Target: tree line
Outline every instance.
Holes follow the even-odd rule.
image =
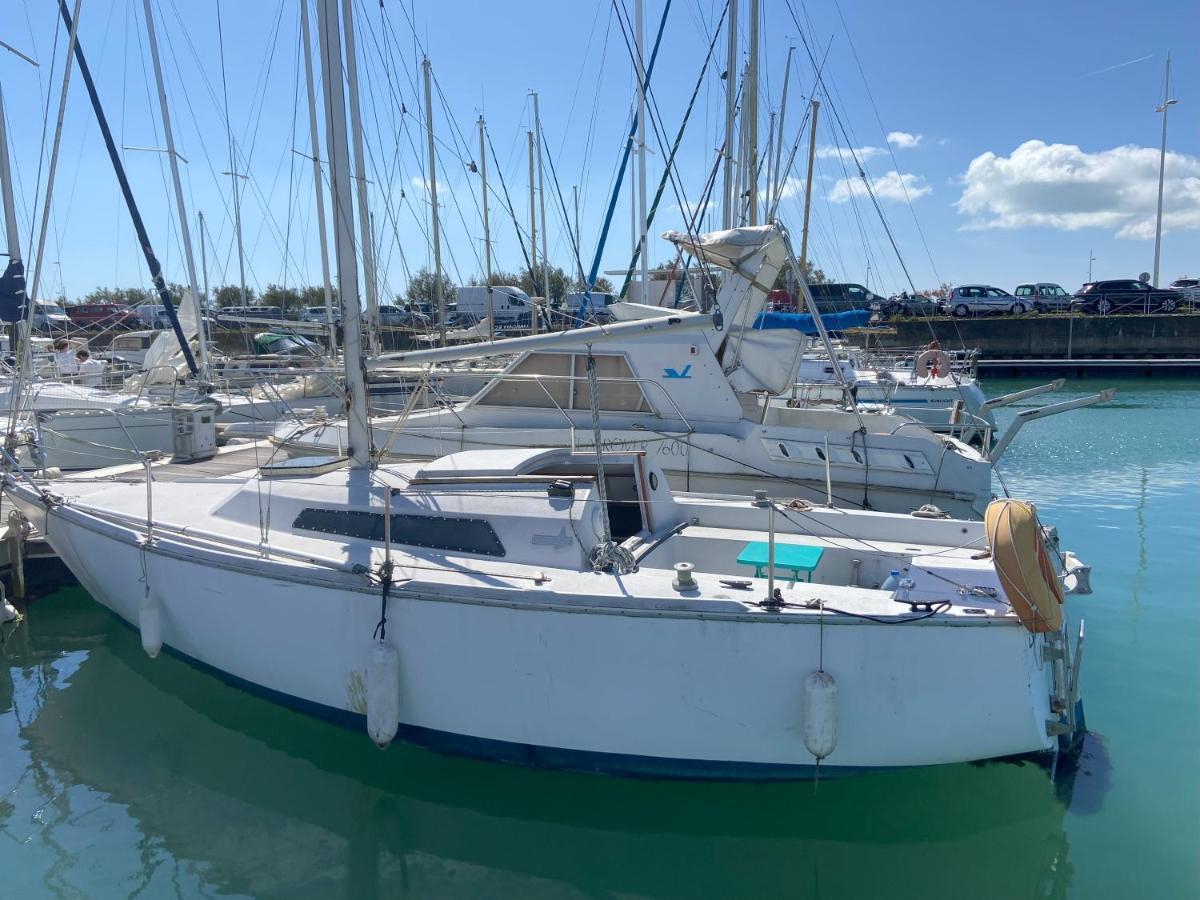
[[[260,291],[249,285],[244,290],[238,285],[220,285],[212,291],[213,304],[219,308],[235,306],[277,306],[287,310],[324,305],[324,288],[320,285],[287,286],[271,283]],[[492,286],[516,286],[531,296],[549,297],[552,303],[558,303],[568,293],[586,290],[586,285],[579,277],[570,275],[560,266],[549,266],[548,271],[548,292],[542,288],[543,272],[530,273],[529,269],[494,271],[489,279]],[[82,304],[114,304],[134,307],[145,304],[157,304],[161,299],[152,287],[96,287],[76,302]],[[402,307],[412,303],[433,304],[435,300],[434,274],[424,266],[412,275],[403,292],[395,295],[392,302]],[[443,296],[447,302],[453,302],[459,285],[444,272],[441,277]],[[824,272],[806,261],[806,277],[811,284],[828,282]],[[168,283],[168,291],[173,303],[181,303],[188,289],[183,283]],[[615,289],[612,281],[605,277],[599,277],[593,290],[600,293],[612,293]],[[785,267],[776,279],[775,288],[782,289],[788,287],[789,270]],[[466,286],[480,286],[490,283],[481,274],[466,279]],[[654,267],[653,272],[670,271],[671,265]],[[337,290],[334,286],[333,295],[336,303]]]

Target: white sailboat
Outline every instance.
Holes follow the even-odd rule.
[[[746,494],[760,488],[845,506],[906,513],[930,503],[959,516],[979,517],[992,498],[991,465],[983,454],[953,437],[936,435],[902,415],[859,411],[832,405],[806,409],[768,401],[791,386],[807,342],[798,332],[755,329],[753,325],[766,300],[766,290],[788,259],[786,235],[778,225],[739,228],[704,236],[693,243],[680,234],[672,237],[726,272],[717,301],[724,325],[686,334],[664,332],[595,352],[600,371],[599,413],[606,447],[643,450],[656,458],[678,490]],[[453,351],[461,358],[529,347],[469,401],[375,420],[373,442],[392,459],[432,458],[457,450],[514,447],[588,447],[591,418],[584,367],[587,354],[586,339],[568,333],[468,346]],[[329,422],[278,432],[292,454],[337,453],[348,444],[346,422]],[[608,308],[624,318],[670,316],[674,310],[616,303]],[[436,350],[391,355],[409,365],[441,359]]]
[[[1003,502],[985,524],[810,507],[804,503],[672,496],[662,469],[642,451],[574,453],[567,449],[462,452],[428,463],[372,467],[361,342],[336,1],[320,0],[320,31],[337,240],[340,301],[345,305],[350,460],[301,460],[234,477],[33,482],[15,470],[5,474],[5,489],[96,599],[139,628],[151,656],[164,646],[274,699],[366,729],[381,746],[396,738],[517,762],[612,772],[700,777],[797,777],[820,765],[852,771],[1051,751],[1082,728],[1077,647],[1071,648],[1061,607],[1063,585],[1086,588],[1086,570],[1049,540],[1028,506]],[[631,329],[674,335],[705,327],[709,317],[682,314],[585,333],[599,346]],[[599,405],[598,355],[585,359],[591,406]]]

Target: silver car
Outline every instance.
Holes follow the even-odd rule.
[[[1073,297],[1063,288],[1059,285],[1054,283],[1026,283],[1017,286],[1015,296],[1019,301],[1031,304],[1033,309],[1038,312],[1069,311]]]
[[[943,309],[956,317],[965,317],[973,315],[981,315],[1010,313],[1016,315],[1023,314],[1030,311],[1032,305],[1029,301],[1018,298],[1001,289],[986,285],[964,285],[953,288],[943,305]]]

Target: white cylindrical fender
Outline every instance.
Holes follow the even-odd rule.
[[[818,760],[828,757],[837,746],[837,707],[838,689],[834,678],[827,672],[819,670],[809,674],[804,680],[802,688],[803,734],[804,743],[809,752]]]
[[[384,749],[395,737],[399,723],[399,697],[400,661],[398,651],[385,641],[376,641],[371,650],[367,673],[367,730],[374,743]]]
[[[8,623],[15,620],[19,615],[18,611],[11,602],[4,598],[1,590],[0,593],[0,621]]]
[[[138,625],[143,648],[150,658],[156,658],[162,647],[161,624],[161,613],[159,605],[154,595],[147,585],[140,608],[138,618]]]

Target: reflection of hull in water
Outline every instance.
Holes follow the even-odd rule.
[[[87,807],[76,828],[103,829],[105,802],[121,805],[143,834],[129,836],[127,860],[106,858],[106,866],[129,866],[132,885],[147,864],[139,848],[149,844],[183,862],[195,861],[207,882],[227,891],[274,895],[569,896],[621,893],[652,896],[792,896],[814,890],[829,896],[926,896],[950,886],[986,885],[989,896],[1059,896],[1071,879],[1060,806],[1044,773],[1032,765],[953,766],[807,784],[748,785],[629,781],[533,771],[452,758],[398,745],[381,754],[358,736],[284,710],[222,684],[173,658],[146,659],[135,634],[75,594],[42,601],[26,624],[47,661],[69,647],[78,667],[47,690],[36,716],[26,710],[21,737],[36,759],[76,787],[47,813],[70,823]],[[75,850],[64,865],[87,867],[88,855]]]

